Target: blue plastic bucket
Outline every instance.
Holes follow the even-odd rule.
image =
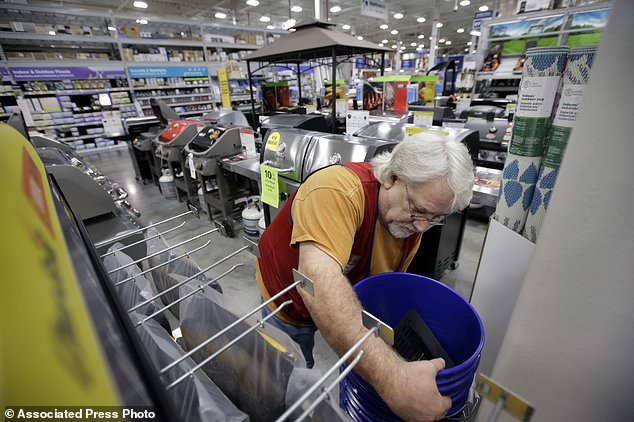
[[[426,277],[405,273],[385,273],[369,277],[356,284],[354,289],[364,309],[394,328],[411,308],[415,309],[426,323],[454,362],[455,366],[438,372],[436,380],[439,391],[443,395],[451,397],[453,403],[447,415],[451,415],[461,410],[465,403],[480,360],[480,355],[484,342],[484,329],[481,321],[474,308],[456,292],[441,283]],[[340,383],[340,404],[343,410],[356,421],[365,421],[398,420],[372,387],[352,371]]]

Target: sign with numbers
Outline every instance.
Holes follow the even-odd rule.
[[[262,202],[274,207],[279,208],[279,190],[278,171],[276,168],[262,164],[260,167],[261,185],[262,194],[261,197]]]

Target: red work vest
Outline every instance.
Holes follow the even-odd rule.
[[[259,256],[258,264],[263,283],[270,297],[275,295],[293,282],[292,269],[298,268],[299,254],[298,247],[290,247],[293,226],[291,211],[292,203],[296,193],[295,191],[273,221],[263,234],[259,242]],[[365,198],[365,205],[362,224],[356,233],[350,256],[356,255],[360,257],[359,261],[346,275],[349,281],[353,285],[370,275],[370,263],[375,226],[377,219],[379,183],[375,180],[370,163],[343,163],[344,166],[352,170],[359,178],[363,187]],[[283,311],[287,317],[300,323],[309,324],[313,322],[301,297],[295,288],[274,301],[277,306],[289,299],[293,301],[292,305],[285,307]],[[407,239],[402,258],[400,271],[404,271],[403,263],[420,236],[418,232]]]

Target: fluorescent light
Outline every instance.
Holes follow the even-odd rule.
[[[329,9],[331,13],[337,13],[341,11],[343,9],[339,6],[334,6]]]
[[[400,32],[398,30],[394,29],[390,32],[392,35],[396,35]]]
[[[467,52],[469,51],[469,48],[465,48],[464,51]]]
[[[51,30],[51,31],[48,32],[49,35],[56,35],[56,32]]]
[[[262,22],[266,23],[271,21],[271,18],[267,16],[261,16],[259,19],[260,22]]]
[[[383,39],[381,42],[381,43],[386,44],[389,42],[387,39]]]
[[[477,37],[481,36],[481,32],[476,30],[472,30],[470,33],[470,35],[475,36],[479,36]]]
[[[399,46],[400,45],[403,44],[403,41],[398,41]]]
[[[379,48],[380,47],[384,47],[384,44],[382,43],[378,43]]]
[[[116,27],[110,26],[109,25],[107,29],[110,31],[115,31],[117,30]]]
[[[400,72],[403,73],[404,71],[404,69],[400,69],[399,73]]]
[[[260,2],[257,0],[246,0],[246,4],[249,6],[253,6],[254,7],[259,6]]]
[[[430,41],[434,39],[431,35],[429,38]]]
[[[400,13],[395,13],[393,16],[394,19],[401,19],[405,16],[403,14],[399,12]]]
[[[472,44],[472,43],[470,40],[468,43],[467,41],[467,46],[471,46]]]
[[[148,4],[146,2],[142,1],[134,1],[133,4],[134,7],[137,8],[144,9],[148,8]]]
[[[363,40],[364,38],[364,37],[360,35],[361,36],[357,36],[358,41],[359,40]]]
[[[440,43],[444,43],[446,40],[443,38],[442,38],[437,41]]]
[[[421,43],[419,44],[418,45],[419,48],[424,48],[424,44]]]
[[[301,6],[295,5],[296,6],[292,6],[291,9],[292,12],[298,13],[302,12],[303,8]]]
[[[437,29],[438,28],[440,28],[444,26],[443,23],[439,22],[436,24]]]
[[[400,50],[404,50],[407,48],[405,46],[401,46],[400,49]]]
[[[415,42],[413,42],[409,44],[413,47],[417,46],[417,43]]]
[[[266,28],[270,30],[276,29],[275,28],[275,26],[273,25],[267,25],[267,26]]]
[[[342,27],[343,30],[347,30],[351,29],[351,26],[347,24],[344,24]]]
[[[422,51],[423,49],[423,48],[419,46],[419,47],[416,48],[416,51]]]
[[[420,34],[416,37],[419,39],[424,39],[425,35],[424,37],[424,34]]]
[[[136,23],[141,24],[147,24],[148,22],[148,20],[144,18],[138,18],[140,19],[136,19]]]
[[[390,27],[386,24],[381,24],[379,27],[381,29],[386,30]]]
[[[444,43],[447,45],[451,45],[452,43],[452,41],[448,40]]]
[[[458,28],[456,32],[459,33],[463,33],[465,31],[464,28]]]
[[[290,28],[289,31],[291,32],[295,32],[296,30],[296,28]]]
[[[487,5],[482,5],[484,6],[480,6],[478,10],[482,12],[488,11],[489,9]]]
[[[226,13],[220,12],[216,12],[214,15],[215,18],[221,19],[225,19],[227,17]]]
[[[291,18],[292,19],[289,19],[282,24],[282,28],[286,30],[291,28],[292,27],[296,24],[296,20]]]
[[[394,44],[390,46],[392,47],[390,48],[397,49],[398,47],[398,45]]]
[[[426,22],[426,18],[424,17],[418,17],[417,20],[418,23],[422,23]]]
[[[461,0],[459,3],[460,6],[465,7],[470,5],[471,3],[471,1],[469,0]]]

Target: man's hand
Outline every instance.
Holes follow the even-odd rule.
[[[378,386],[377,391],[395,414],[407,421],[432,421],[442,419],[451,405],[451,398],[440,395],[436,383],[436,373],[445,367],[444,359],[438,358],[430,361],[402,362],[392,377],[383,384]]]
[[[435,381],[436,373],[444,367],[444,361],[440,359],[407,363],[379,337],[371,336],[361,348],[366,352],[354,370],[371,384],[396,414],[407,421],[429,421],[441,418],[451,406],[450,398],[440,396]],[[320,250],[318,246],[310,242],[301,242],[300,246],[299,271],[314,281],[314,296],[299,289],[298,290],[310,312],[313,320],[328,343],[341,356],[368,330],[362,325],[362,308],[352,288],[342,272],[341,267],[332,257]]]

